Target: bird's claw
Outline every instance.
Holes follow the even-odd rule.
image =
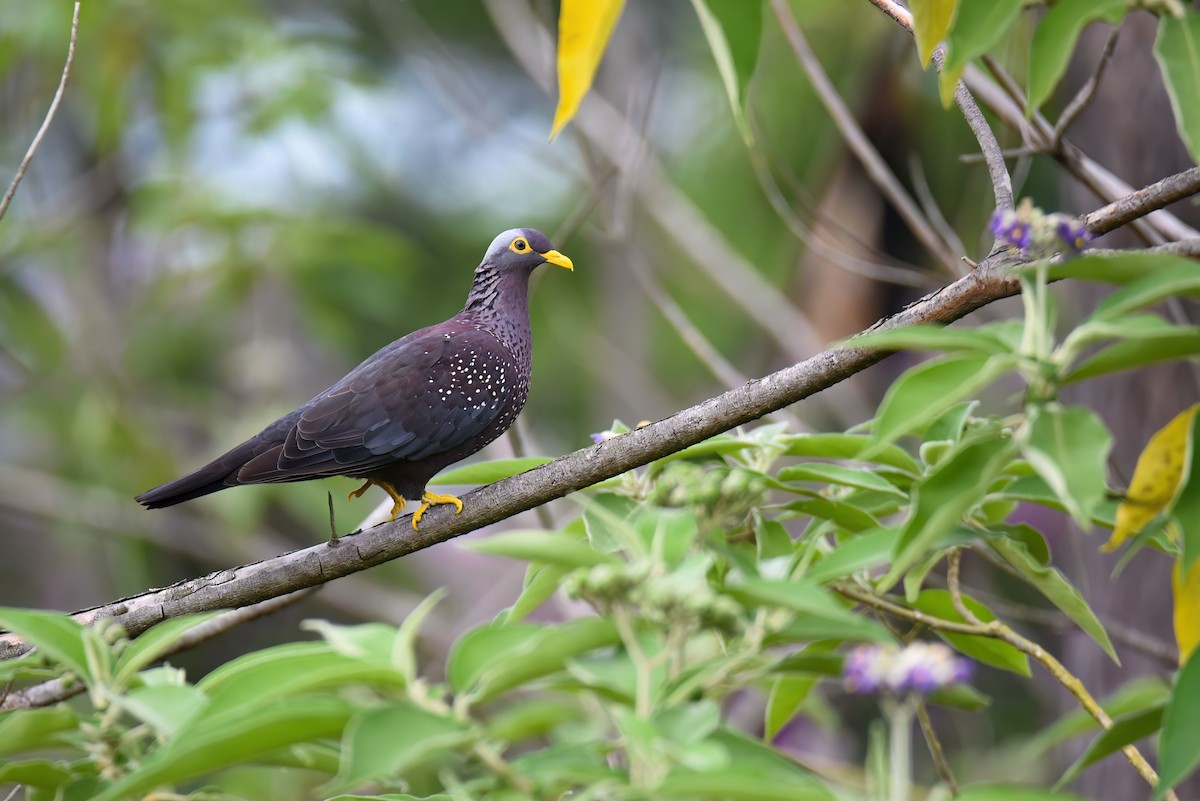
[[[462,501],[457,497],[447,494],[444,495],[432,493],[425,491],[422,496],[422,504],[414,514],[412,520],[412,525],[414,530],[419,530],[419,523],[424,514],[430,507],[435,505],[452,504],[455,506],[455,515],[460,514],[463,509]]]

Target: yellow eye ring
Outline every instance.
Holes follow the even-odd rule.
[[[509,249],[516,253],[523,254],[530,251],[530,247],[528,241],[523,237],[516,237],[509,246]]]

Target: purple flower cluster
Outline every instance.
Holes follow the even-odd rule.
[[[972,672],[972,662],[955,655],[948,646],[938,643],[914,642],[902,648],[880,645],[861,645],[851,651],[844,664],[842,677],[845,688],[852,692],[864,694],[886,691],[899,695],[910,691],[923,694],[969,680]]]
[[[1058,213],[1046,214],[1032,204],[1026,197],[1015,210],[997,210],[990,221],[989,229],[999,241],[1029,256],[1042,257],[1064,249],[1072,253],[1079,253],[1091,243],[1093,236],[1080,219]]]

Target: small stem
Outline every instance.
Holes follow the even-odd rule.
[[[924,700],[916,699],[916,714],[936,771],[948,788],[952,796],[957,797],[959,793],[958,785],[946,758],[945,753],[933,727]]]
[[[612,611],[614,620],[621,639],[635,666],[636,675],[635,712],[641,718],[649,719],[652,711],[651,687],[653,666],[638,640],[628,612],[623,604],[613,604]]]
[[[911,792],[911,726],[913,715],[913,706],[910,699],[906,698],[887,705],[890,732],[889,743],[889,801],[909,801]]]
[[[984,625],[982,621],[968,608],[963,600],[960,583],[961,549],[956,548],[950,551],[948,559],[947,578],[948,589],[953,607],[965,621],[974,625]]]
[[[1076,697],[1082,707],[1104,729],[1112,728],[1112,720],[1079,679],[1039,645],[1029,640],[998,620],[982,624],[960,623],[939,618],[905,607],[850,585],[834,584],[831,588],[846,597],[897,617],[920,623],[939,631],[982,636],[1002,640],[1042,664],[1058,682]],[[1121,749],[1127,760],[1152,788],[1158,785],[1158,775],[1134,745],[1127,745]],[[1169,790],[1165,797],[1170,801],[1178,801],[1176,794]]]
[[[476,742],[473,747],[473,751],[490,770],[507,782],[520,792],[527,795],[533,794],[534,786],[529,779],[516,773],[499,752],[484,742]]]

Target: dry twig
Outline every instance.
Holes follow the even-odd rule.
[[[80,0],[75,1],[67,57],[58,87],[43,121],[19,166],[13,179],[0,202],[0,220],[4,217],[17,189],[56,113],[65,91],[71,72],[75,56],[81,7]]]

